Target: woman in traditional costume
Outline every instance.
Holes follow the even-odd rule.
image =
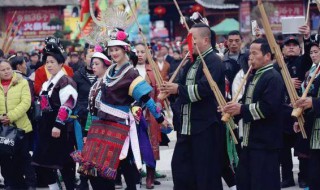
[[[49,36],[45,41],[46,45],[44,52],[45,67],[52,76],[42,85],[42,89],[40,93],[40,102],[42,114],[39,124],[39,143],[35,150],[33,158],[33,164],[39,166],[40,174],[41,176],[45,176],[46,182],[49,186],[50,190],[58,190],[59,188],[56,182],[56,170],[59,169],[61,173],[67,190],[74,190],[75,172],[75,165],[70,156],[70,153],[74,150],[75,144],[75,137],[72,122],[67,122],[70,116],[77,100],[78,95],[75,82],[69,77],[65,73],[62,69],[65,59],[63,55],[63,49],[60,44],[58,39]]]
[[[152,156],[153,162],[150,161],[151,157],[146,149],[142,154],[143,160],[146,164],[147,173],[146,182],[146,189],[153,189],[153,185],[155,184],[155,179],[156,160],[160,160],[159,147],[161,140],[161,133],[160,126],[157,122],[155,118],[153,117],[149,111],[147,111],[145,116],[148,123],[149,129],[148,127],[149,144],[151,143],[152,152]],[[135,45],[136,52],[138,57],[138,62],[135,67],[138,71],[141,76],[150,84],[153,89],[150,95],[154,100],[157,100],[157,97],[160,92],[157,86],[155,78],[151,67],[149,63],[147,63],[147,59],[146,48],[143,44],[140,43]],[[158,101],[158,106],[162,104]],[[141,146],[146,147],[146,143]],[[156,185],[161,183],[156,181]],[[140,136],[139,139],[140,141]]]
[[[319,69],[318,65],[320,62],[320,55],[319,38],[320,36],[316,35],[311,35],[311,43],[310,56],[313,62],[312,66],[307,74],[305,79],[301,85],[303,93],[305,91],[311,78],[316,74],[316,77],[313,82],[309,90],[307,98],[302,98],[297,101],[296,106],[305,109],[305,118],[306,122],[305,125],[306,131],[309,131],[310,135],[308,135],[309,147],[310,147],[309,156],[310,156],[309,163],[308,183],[310,190],[320,190],[320,183],[319,179],[320,173],[320,84]],[[298,125],[299,124],[295,123],[294,129],[297,133],[299,130]]]
[[[128,55],[130,52],[130,46],[127,40],[128,36],[123,30],[115,29],[111,34],[110,40],[108,42],[108,52],[114,63],[107,70],[101,87],[101,91],[97,96],[95,104],[98,109],[97,115],[100,120],[93,120],[87,138],[84,148],[81,154],[74,154],[74,160],[81,162],[80,172],[93,176],[98,176],[109,179],[114,180],[116,176],[117,167],[121,167],[125,178],[128,190],[135,190],[138,179],[135,174],[137,170],[141,169],[141,159],[136,127],[134,118],[130,110],[131,104],[135,101],[140,102],[149,109],[152,114],[156,119],[158,123],[162,123],[162,125],[167,126],[167,122],[162,115],[160,111],[157,107],[153,99],[149,97],[149,93],[152,91],[152,87],[144,80],[134,68]],[[108,189],[115,189],[110,185]]]
[[[102,52],[95,52],[92,56],[90,65],[91,65],[93,72],[97,78],[97,80],[92,86],[90,89],[88,101],[88,105],[89,113],[85,130],[88,131],[90,127],[93,120],[97,120],[98,118],[97,119],[98,106],[96,106],[96,99],[99,93],[100,93],[101,87],[103,83],[103,77],[108,67],[110,66],[111,62]],[[109,180],[107,180],[101,177],[89,176],[90,182],[93,189],[109,189],[114,187],[113,182]]]

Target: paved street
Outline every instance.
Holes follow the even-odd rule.
[[[159,162],[157,162],[157,170],[161,172],[161,173],[165,173],[167,176],[168,177],[164,180],[161,180],[162,184],[161,186],[156,186],[155,190],[172,190],[173,188],[172,176],[171,171],[171,165],[170,165],[174,147],[176,141],[175,134],[173,133],[169,135],[169,137],[171,140],[169,147],[161,147],[160,158],[161,156],[161,158]],[[295,181],[297,182],[298,162],[298,160],[294,157],[294,163]],[[300,189],[297,184],[296,187],[289,188],[285,188],[282,190],[298,190]],[[225,183],[224,184],[224,190],[228,190],[229,189]],[[143,186],[142,189],[145,189]]]
[[[172,190],[173,188],[173,184],[171,170],[171,161],[173,153],[175,142],[176,142],[175,133],[170,133],[169,137],[171,141],[169,145],[169,147],[161,147],[160,154],[161,160],[157,162],[157,169],[160,173],[168,175],[167,176],[167,178],[158,180],[162,183],[160,186],[155,186],[155,190]],[[297,182],[298,162],[298,161],[294,156],[294,165],[295,181]],[[283,189],[285,190],[299,190],[299,188],[297,184],[296,187],[288,188]],[[143,183],[141,189],[146,189],[145,186],[145,178],[143,178]],[[228,190],[229,189],[224,183],[224,190]],[[39,190],[48,190],[45,188],[39,188]],[[125,182],[123,182],[123,183],[125,187]]]

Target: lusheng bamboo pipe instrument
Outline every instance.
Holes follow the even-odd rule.
[[[248,70],[240,84],[239,88],[237,89],[236,93],[231,102],[236,102],[240,93],[242,90],[242,89],[246,82],[248,77],[251,72],[252,68],[252,66],[250,66]],[[231,116],[229,113],[225,113],[222,117],[222,119],[221,120],[225,122],[228,122]]]
[[[17,27],[13,33],[12,37],[11,37],[10,41],[6,47],[4,51],[4,52],[6,55],[9,51],[15,37],[16,37],[17,33],[19,30],[21,24],[23,20],[24,19],[21,19],[18,24]]]
[[[199,48],[195,42],[195,41],[192,35],[192,39],[200,58],[203,66],[203,71],[207,79],[211,89],[213,92],[217,101],[219,106],[225,106],[226,104],[226,102],[223,95],[222,95],[220,90],[218,86],[215,81],[214,81],[201,53],[199,49]],[[235,135],[233,131],[234,125],[233,119],[230,119],[227,124],[226,126],[227,126],[229,130],[233,140],[235,144],[238,144],[238,142]],[[188,33],[190,33],[190,29],[185,19],[176,0],[173,0],[178,11],[180,15],[181,19],[183,19],[183,23],[185,24],[186,28],[188,31]]]
[[[153,59],[150,51],[148,51],[149,49],[146,38],[143,33],[140,25],[135,14],[134,10],[133,10],[131,5],[130,0],[127,0],[129,6],[135,21],[137,25],[139,30],[139,34],[141,35],[143,42],[147,51],[146,50],[147,59],[149,63],[150,64],[155,77],[156,82],[159,88],[163,83],[163,80],[161,75],[159,69],[158,65],[155,63]],[[167,114],[168,117],[172,117],[171,116],[169,108],[169,103],[168,99],[165,99],[164,102],[164,104]]]
[[[178,67],[177,67],[175,71],[171,77],[168,82],[171,83],[175,80],[176,77],[179,72],[179,71],[185,63],[190,53],[189,51],[180,63]],[[168,94],[160,92],[159,96],[158,94],[158,99],[161,100],[163,100],[169,96],[171,94]]]
[[[5,34],[4,40],[2,46],[2,50],[5,51],[6,46],[9,36],[9,32],[11,33],[12,28],[14,19],[16,14],[16,11],[15,11],[11,19]]]
[[[309,19],[310,5],[310,0],[308,0],[308,2],[306,14],[306,18],[305,23],[308,24]]]
[[[260,11],[261,15],[261,21],[269,44],[272,51],[275,55],[275,57],[279,66],[280,67],[282,76],[290,98],[292,104],[293,106],[295,102],[298,98],[298,95],[294,86],[291,80],[291,77],[289,72],[284,61],[282,53],[277,43],[276,42],[270,26],[269,21],[262,3],[262,0],[258,0],[258,7]],[[307,137],[304,127],[304,119],[302,115],[297,118],[302,135],[305,140]]]
[[[308,84],[301,98],[306,98],[310,88],[318,73],[319,68],[320,64],[318,62],[318,64],[315,71],[314,75],[313,75],[308,83]],[[291,116],[298,118],[302,113],[303,109],[299,107],[300,108],[294,108],[292,112]]]

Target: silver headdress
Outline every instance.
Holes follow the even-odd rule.
[[[78,28],[81,33],[82,38],[89,44],[93,46],[99,44],[105,44],[105,42],[109,40],[108,31],[104,28],[97,25],[92,26],[89,31],[87,36],[83,31],[82,31],[79,23],[76,24],[78,24]]]
[[[194,12],[191,17],[186,17],[185,15],[183,19],[183,17],[180,18],[180,22],[183,26],[183,24],[188,24],[183,22],[185,21],[192,21],[194,23],[198,23],[200,22],[208,26],[209,26],[209,23],[206,17],[204,17],[198,12]]]
[[[202,15],[198,12],[194,12],[190,18],[190,20],[193,20],[191,21],[196,22],[198,20],[204,24],[207,24],[205,25],[209,26],[209,23],[206,17],[202,17]]]
[[[134,20],[133,19],[125,10],[120,10],[119,8],[113,7],[107,8],[107,10],[101,12],[97,19],[96,17],[95,17],[93,8],[96,0],[90,0],[90,13],[93,20],[98,26],[107,28],[108,30],[112,30],[115,28],[120,28],[124,30],[131,24],[132,24]]]

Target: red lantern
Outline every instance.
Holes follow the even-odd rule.
[[[162,6],[158,6],[154,9],[154,13],[158,16],[161,17],[166,14],[166,8]]]
[[[196,4],[192,6],[192,12],[197,12],[202,13],[204,9],[203,6],[199,5],[200,4]]]

